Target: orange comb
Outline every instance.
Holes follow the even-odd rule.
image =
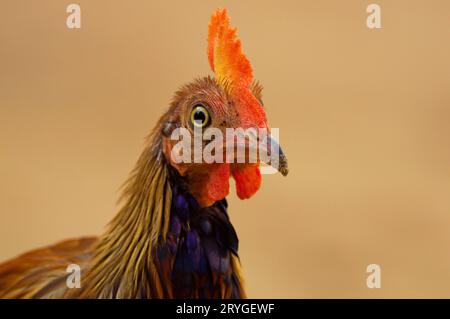
[[[231,89],[249,87],[253,81],[252,69],[249,61],[242,51],[240,41],[236,36],[236,29],[231,27],[229,18],[226,9],[218,9],[212,17],[209,25],[208,40],[208,55],[209,63],[219,83],[227,83]]]
[[[253,81],[253,75],[252,68],[249,61],[243,52],[241,42],[236,35],[236,29],[230,26],[230,21],[226,9],[218,9],[211,18],[208,31],[208,47],[207,52],[210,66],[215,75],[217,81],[234,99],[240,112],[240,116],[244,127],[254,126],[263,127],[267,127],[265,113],[259,102],[250,91],[250,87]]]

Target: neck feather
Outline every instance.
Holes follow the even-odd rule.
[[[172,195],[166,164],[159,147],[160,140],[157,136],[148,143],[126,183],[120,201],[124,203],[118,214],[112,220],[106,233],[101,237],[93,255],[92,266],[88,271],[84,281],[85,285],[83,293],[86,297],[121,298],[158,297],[162,294],[162,287],[154,261],[155,249],[159,242],[165,241],[169,226]]]

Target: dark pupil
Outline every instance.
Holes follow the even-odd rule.
[[[200,110],[196,110],[198,111],[195,111],[194,116],[194,121],[199,122],[197,123],[203,124],[205,122],[206,118],[206,116],[204,112]]]

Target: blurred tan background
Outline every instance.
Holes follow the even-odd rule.
[[[66,238],[100,233],[117,210],[118,190],[141,151],[144,137],[154,125],[178,87],[198,76],[210,74],[205,52],[208,20],[215,7],[227,7],[255,71],[255,75],[265,86],[264,97],[271,126],[280,128],[281,141],[289,160],[290,174],[286,179],[279,175],[264,176],[262,189],[249,201],[239,201],[234,193],[229,197],[231,217],[240,237],[240,252],[250,297],[450,297],[450,1],[375,1],[381,6],[382,30],[369,30],[366,26],[366,7],[373,1],[73,1],[81,5],[82,29],[70,31],[66,26],[66,7],[71,1],[18,1],[2,1],[0,9],[0,260],[5,260],[25,251]],[[366,288],[366,266],[372,263],[381,264],[381,289]]]

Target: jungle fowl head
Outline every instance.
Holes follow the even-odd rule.
[[[262,87],[254,80],[250,63],[242,51],[240,41],[236,36],[236,29],[231,27],[226,10],[218,10],[212,17],[209,25],[207,54],[210,66],[215,76],[202,78],[184,86],[176,93],[170,108],[160,121],[160,127],[162,134],[162,150],[167,162],[185,179],[188,190],[201,206],[209,206],[227,196],[229,192],[229,180],[231,176],[235,179],[238,198],[245,199],[250,197],[259,189],[261,182],[260,165],[264,162],[275,168],[284,175],[288,174],[287,160],[270,132],[261,96]],[[267,154],[265,161],[261,154]],[[239,158],[239,154],[244,154],[244,158]]]

